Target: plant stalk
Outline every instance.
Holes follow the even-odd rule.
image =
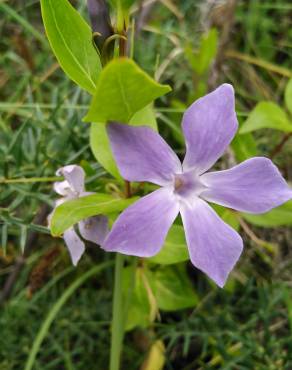
[[[119,370],[123,338],[124,334],[124,315],[122,307],[122,276],[124,261],[124,257],[121,253],[116,253],[115,270],[114,293],[113,300],[112,323],[111,349],[110,360],[110,370]]]
[[[121,356],[123,339],[124,335],[125,319],[125,313],[123,307],[122,277],[124,262],[124,255],[116,252],[115,269],[114,294],[113,297],[112,324],[111,344],[110,361],[110,370],[119,370],[120,368]],[[126,32],[124,26],[124,21],[122,15],[122,9],[118,9],[118,23],[117,27],[119,32],[123,37],[120,37],[119,42],[119,57],[123,57],[126,56],[127,50],[127,43]],[[131,187],[130,182],[125,180],[125,197],[127,198],[131,197]]]

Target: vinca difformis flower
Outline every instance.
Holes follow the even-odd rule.
[[[176,155],[158,133],[146,126],[136,127],[111,122],[108,126],[108,132],[114,156],[122,176],[129,181],[149,181],[162,187],[143,197],[124,211],[115,222],[103,245],[105,250],[143,257],[149,257],[159,253],[169,229],[179,213],[181,214],[191,262],[222,287],[242,252],[243,242],[239,234],[221,219],[206,201],[214,203],[240,211],[252,213],[264,213],[292,198],[292,192],[278,170],[268,158],[254,157],[230,169],[216,172],[207,172],[222,155],[236,133],[238,126],[235,110],[234,91],[232,85],[224,84],[211,93],[193,103],[186,111],[183,117],[182,127],[186,143],[186,154],[182,165]]]
[[[56,173],[57,176],[64,176],[65,180],[54,184],[54,191],[63,197],[56,201],[56,207],[67,201],[92,194],[91,192],[86,192],[84,184],[85,176],[84,170],[80,166],[74,165],[69,165],[59,169]],[[97,244],[102,244],[108,231],[108,218],[102,215],[97,215],[78,222],[78,227],[80,235],[86,240],[90,241]],[[69,251],[71,258],[73,264],[76,266],[85,250],[85,245],[73,227],[72,227],[64,232],[64,239]],[[50,219],[54,211],[53,211],[49,218]]]

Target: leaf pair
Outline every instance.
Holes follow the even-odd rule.
[[[90,139],[92,151],[97,159],[114,177],[121,179],[111,152],[105,125],[108,121],[113,120],[134,125],[147,125],[157,129],[154,113],[150,103],[158,97],[170,91],[170,87],[157,83],[144,72],[132,61],[126,58],[113,60],[102,70],[100,59],[92,39],[92,32],[88,24],[67,0],[41,0],[42,15],[47,35],[52,49],[65,73],[82,88],[93,95],[89,111],[85,119],[96,123],[92,124]],[[98,194],[67,202],[56,209],[53,216],[51,228],[53,235],[60,235],[68,228],[82,219],[101,213],[105,214],[120,211],[133,201],[118,200],[104,194]],[[133,4],[131,0],[124,1],[120,0],[115,4],[125,12]]]
[[[90,135],[91,148],[97,160],[102,164],[104,168],[116,178],[121,179],[111,151],[105,125],[109,121],[117,121],[134,125],[147,125],[157,130],[154,112],[150,105],[154,99],[163,95],[171,90],[169,86],[159,84],[138,67],[134,62],[126,58],[113,59],[102,71],[98,53],[94,46],[90,27],[81,16],[71,5],[68,0],[41,0],[42,15],[48,38],[52,48],[61,66],[66,74],[81,87],[93,95],[89,111],[84,120],[93,122]],[[132,4],[131,0],[124,1],[120,0],[115,5],[123,11],[128,10]]]
[[[99,56],[92,39],[92,32],[88,24],[67,0],[41,0],[41,7],[44,24],[50,44],[61,66],[66,74],[81,87],[94,96],[88,113],[84,120],[105,123],[109,120],[115,120],[121,122],[128,123],[134,114],[152,102],[156,98],[165,94],[171,90],[169,86],[158,84],[132,61],[126,58],[113,60],[101,71],[101,65]],[[117,1],[123,9],[131,5],[131,1]]]

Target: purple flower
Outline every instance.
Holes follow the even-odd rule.
[[[236,133],[238,126],[235,110],[234,91],[232,85],[224,84],[211,93],[193,103],[183,115],[182,127],[186,142],[186,154],[182,164],[169,146],[158,134],[148,127],[135,127],[114,123],[108,124],[108,131],[113,153],[122,176],[129,181],[149,181],[162,187],[142,198],[128,208],[118,217],[104,243],[103,248],[108,251],[117,251],[125,254],[146,257],[155,255],[161,248],[169,229],[179,213],[181,214],[191,261],[196,266],[222,287],[244,248],[240,235],[223,221],[209,205],[206,201],[212,202],[244,212],[257,213],[266,212],[292,198],[292,192],[277,169],[269,159],[262,157],[252,158],[228,170],[213,172],[206,172],[222,155]]]
[[[85,174],[82,168],[76,165],[69,165],[59,169],[56,173],[57,176],[64,176],[65,180],[61,182],[56,182],[54,185],[55,192],[63,196],[62,198],[56,201],[56,207],[67,201],[88,195],[93,194],[85,191],[84,182],[85,178]],[[83,238],[94,243],[102,244],[108,232],[108,218],[102,215],[91,217],[81,221],[78,224],[79,232]],[[85,250],[85,246],[84,243],[78,235],[73,227],[72,227],[64,232],[64,239],[69,251],[71,257],[72,263],[76,266]],[[54,211],[53,211],[49,217],[49,223],[52,216]]]

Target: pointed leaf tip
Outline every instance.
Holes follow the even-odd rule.
[[[112,61],[104,68],[97,83],[97,87],[88,112],[83,120],[91,122],[100,122],[115,121],[128,123],[135,113],[143,108],[157,98],[171,91],[170,86],[160,84],[154,80],[147,74],[143,70],[139,68],[137,64],[128,58],[120,58]]]

